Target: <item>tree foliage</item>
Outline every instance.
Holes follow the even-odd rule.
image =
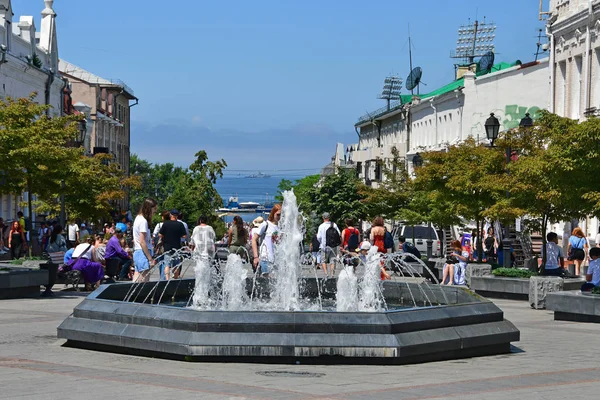
[[[509,147],[517,152],[509,165],[509,187],[511,207],[529,219],[533,229],[541,229],[544,243],[543,265],[545,265],[546,228],[548,223],[569,220],[573,218],[581,218],[587,215],[597,215],[600,210],[600,176],[597,172],[597,167],[600,163],[600,120],[593,118],[581,123],[542,110],[533,128],[522,128],[507,132],[500,143],[505,147]]]
[[[111,208],[110,202],[124,197],[128,186],[136,184],[136,179],[127,178],[117,164],[109,163],[106,154],[93,157],[84,157],[82,148],[77,146],[75,141],[79,130],[78,125],[81,115],[59,116],[50,118],[45,115],[52,108],[48,105],[39,105],[34,100],[36,95],[34,92],[30,97],[18,99],[8,98],[0,102],[0,165],[2,165],[2,184],[0,188],[0,194],[22,193],[30,188],[37,198],[37,212],[46,212],[52,216],[57,216],[60,208],[59,199],[61,191],[65,193],[65,204],[68,215],[73,218],[84,218],[95,219],[108,216]]]
[[[308,209],[318,216],[325,212],[329,213],[332,221],[341,224],[345,218],[351,218],[358,221],[367,217],[367,207],[364,201],[365,197],[359,192],[360,182],[357,176],[355,170],[351,169],[338,168],[335,174],[325,176],[321,180],[313,189],[309,191],[309,202],[307,205]]]
[[[214,186],[217,180],[223,176],[223,171],[227,165],[225,160],[209,161],[207,153],[203,150],[199,150],[195,155],[195,159],[189,168],[175,167],[173,163],[159,164],[153,164],[133,154],[131,158],[131,170],[133,174],[141,179],[142,185],[131,193],[132,203],[136,205],[135,211],[147,196],[157,199],[159,210],[176,209],[184,214],[184,219],[190,226],[195,226],[197,219],[202,215],[208,216],[211,224],[215,229],[216,234],[220,236],[225,233],[225,224],[215,214],[215,209],[222,206],[222,200]],[[155,216],[156,222],[160,218]]]
[[[406,169],[404,160],[400,157],[397,149],[393,146],[392,151],[392,158],[388,163],[381,162],[382,173],[384,180],[375,188],[361,184],[359,189],[360,193],[364,198],[365,209],[370,220],[376,216],[381,216],[387,219],[397,219],[402,210],[406,209],[410,203],[412,192],[412,183]]]

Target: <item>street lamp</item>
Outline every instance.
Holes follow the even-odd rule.
[[[83,119],[79,121],[78,125],[79,129],[79,133],[77,142],[78,146],[77,147],[84,145],[86,135],[87,131],[87,120]]]
[[[490,117],[485,121],[485,126],[486,134],[489,141],[490,139],[491,145],[493,148],[494,146],[494,142],[498,137],[500,126],[499,120],[494,116],[494,113],[490,113]]]
[[[417,152],[414,156],[412,161],[413,165],[413,167],[417,168],[423,166],[423,159],[419,152]]]
[[[528,128],[533,126],[533,121],[529,113],[526,113],[524,118],[521,119],[519,126],[524,128]]]
[[[78,125],[78,135],[75,141],[67,144],[68,147],[79,147],[84,146],[85,142],[85,138],[87,133],[87,122],[84,114],[83,119],[79,120]],[[66,219],[65,200],[64,192],[65,188],[64,178],[61,182],[60,203],[60,213],[59,217],[61,226],[65,228]]]
[[[510,238],[510,230],[509,224],[505,224],[502,242],[503,252],[503,267],[507,268],[511,267],[511,250],[512,242]],[[498,137],[500,125],[499,121],[492,112],[485,123],[486,134],[491,143],[491,147],[494,147],[494,142]],[[533,121],[529,113],[526,113],[519,123],[519,127],[528,128],[533,126]],[[507,145],[506,152],[506,173],[509,174],[508,165],[511,161],[512,149]],[[506,197],[509,198],[509,191],[506,192]]]

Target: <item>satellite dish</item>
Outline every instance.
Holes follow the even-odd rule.
[[[419,85],[422,75],[422,70],[420,67],[416,67],[411,70],[411,71],[406,80],[406,89],[408,90],[412,90]]]
[[[494,61],[494,53],[493,51],[489,51],[486,53],[480,58],[479,63],[479,69],[482,71],[490,71],[492,68]]]

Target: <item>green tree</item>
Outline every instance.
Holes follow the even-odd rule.
[[[29,98],[14,99],[8,98],[0,102],[0,164],[3,170],[0,194],[20,193],[26,190],[36,195],[38,212],[46,212],[54,216],[59,215],[59,194],[64,190],[66,207],[70,217],[95,218],[107,215],[110,208],[110,201],[123,198],[127,187],[135,183],[135,179],[129,179],[122,173],[117,164],[106,163],[105,156],[85,157],[81,147],[76,146],[75,140],[78,134],[78,122],[82,116],[74,115],[49,118],[45,115],[51,106],[36,104],[34,92]]]
[[[367,215],[367,207],[364,202],[365,198],[359,191],[360,181],[356,175],[356,171],[352,169],[338,168],[335,174],[325,176],[313,189],[309,191],[307,208],[318,218],[323,212],[327,212],[331,215],[331,220],[339,224],[346,218],[351,218],[357,221],[364,219]]]
[[[593,118],[581,123],[542,110],[533,128],[521,128],[506,133],[499,144],[517,151],[518,157],[514,157],[509,166],[509,177],[510,207],[526,217],[533,229],[540,229],[543,237],[542,268],[546,265],[546,233],[548,223],[569,220],[573,218],[581,218],[587,215],[598,215],[600,208],[599,198],[600,176],[597,172],[597,167],[600,163],[600,120]]]
[[[506,220],[510,216],[516,215],[513,209],[494,207],[499,201],[505,201],[506,194],[505,190],[508,186],[508,179],[505,170],[505,158],[501,150],[488,148],[475,142],[474,138],[469,138],[460,144],[447,147],[446,151],[438,152],[423,152],[424,165],[416,170],[415,188],[421,191],[434,193],[428,199],[432,202],[428,207],[433,210],[437,210],[438,218],[442,219],[452,215],[461,216],[469,220],[475,220],[478,230],[483,230],[483,222],[485,218]],[[478,254],[482,255],[482,249],[478,245]]]
[[[320,179],[320,175],[316,174],[306,176],[300,179],[295,180],[293,184],[292,181],[283,178],[278,185],[278,192],[275,198],[276,201],[281,202],[283,201],[283,192],[287,190],[294,190],[294,193],[297,199],[299,210],[305,213],[309,212],[310,200],[310,193],[318,183]]]
[[[201,215],[205,215],[209,217],[217,235],[221,235],[225,233],[225,227],[224,222],[215,216],[215,210],[222,205],[222,200],[214,186],[218,178],[222,178],[223,172],[227,165],[224,159],[216,161],[208,161],[208,157],[205,151],[201,150],[195,154],[196,159],[184,174],[177,174],[173,191],[168,195],[163,204],[163,208],[168,209],[176,208],[184,214],[186,222],[193,226]]]
[[[380,161],[382,172],[384,178],[377,188],[370,187],[363,184],[360,185],[360,193],[365,197],[364,202],[367,215],[371,219],[379,215],[386,219],[396,219],[401,211],[407,207],[411,200],[412,184],[405,166],[404,160],[400,157],[397,149],[393,146],[392,151],[392,159],[387,163]]]

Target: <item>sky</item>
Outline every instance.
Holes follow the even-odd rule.
[[[421,92],[431,91],[453,80],[454,67],[449,55],[456,45],[458,27],[476,19],[496,23],[496,60],[511,62],[519,59],[526,62],[534,59],[538,29],[544,26],[538,19],[539,0],[418,0],[253,0],[179,0],[175,1],[153,0],[55,0],[60,57],[104,78],[124,80],[135,92],[140,104],[131,109],[131,151],[151,162],[188,166],[198,150],[205,149],[210,159],[225,159],[229,170],[262,170],[299,169],[316,172],[331,160],[337,142],[349,144],[358,142],[354,124],[361,115],[385,105],[385,101],[377,99],[386,76],[397,73],[404,81],[409,72],[408,33],[411,29],[413,65],[423,68]],[[43,0],[12,0],[15,19],[22,15],[35,15],[38,30]]]

